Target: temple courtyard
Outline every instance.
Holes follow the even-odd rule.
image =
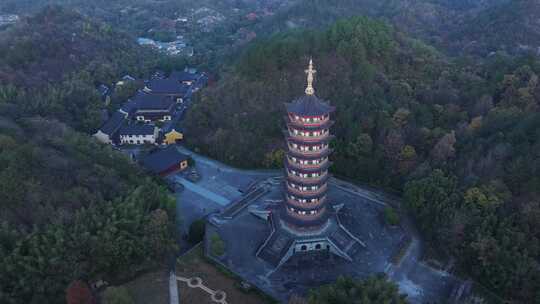
[[[195,161],[200,180],[191,182],[183,172],[169,178],[182,185],[183,190],[177,192],[178,200],[179,229],[186,232],[193,221],[206,216],[208,220],[205,245],[207,256],[239,277],[244,281],[277,299],[285,302],[291,294],[305,294],[309,289],[334,281],[339,276],[350,276],[358,278],[384,273],[399,286],[401,292],[406,293],[411,303],[422,303],[451,299],[462,282],[446,272],[431,268],[420,260],[423,252],[422,241],[407,216],[401,215],[400,225],[392,226],[385,222],[383,212],[384,208],[400,206],[396,198],[333,178],[329,179],[329,203],[335,211],[340,224],[363,244],[355,249],[350,261],[324,250],[309,254],[296,254],[282,263],[273,263],[256,255],[272,233],[272,227],[266,219],[265,212],[283,201],[283,171],[239,170],[199,155],[179,146],[180,151],[190,155]]]

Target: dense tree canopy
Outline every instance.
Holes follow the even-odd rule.
[[[51,7],[1,34],[0,43],[0,213],[0,303],[63,303],[65,299],[75,301],[84,295],[85,291],[69,282],[104,280],[112,282],[129,278],[144,268],[160,262],[174,247],[173,230],[175,199],[171,198],[160,182],[146,175],[125,156],[109,147],[97,143],[90,135],[78,131],[92,132],[101,124],[100,115],[107,108],[94,87],[100,83],[110,84],[125,73],[141,74],[158,60],[145,61],[145,52],[139,49],[126,37],[113,31],[105,25],[93,22],[73,12],[57,7]]]
[[[345,278],[341,277],[333,284],[323,286],[316,290],[312,291],[308,299],[308,304],[377,304],[381,303],[394,304],[407,304],[406,295],[400,295],[396,285],[387,281],[384,276],[379,276],[370,278],[360,281],[356,281],[350,278]]]

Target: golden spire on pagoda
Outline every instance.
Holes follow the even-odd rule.
[[[314,75],[317,71],[313,68],[313,63],[312,59],[310,59],[309,66],[310,67],[306,70],[305,71],[307,75],[307,87],[305,91],[306,94],[309,95],[314,95],[315,91],[313,87]]]

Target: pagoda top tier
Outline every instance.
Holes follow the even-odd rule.
[[[326,102],[320,99],[314,95],[305,95],[291,102],[286,104],[287,112],[293,114],[300,116],[307,116],[311,117],[327,115],[334,111],[335,108],[331,106]]]
[[[287,112],[299,116],[308,117],[312,117],[328,115],[336,109],[328,104],[330,103],[318,98],[315,94],[315,91],[313,86],[314,76],[316,72],[313,68],[313,63],[310,59],[309,67],[306,71],[307,77],[307,87],[305,91],[306,94],[290,103],[286,103]]]

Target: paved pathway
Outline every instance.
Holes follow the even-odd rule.
[[[188,155],[193,158],[197,162],[202,163],[210,167],[219,168],[222,172],[235,173],[241,173],[259,176],[269,176],[267,177],[273,176],[280,175],[283,170],[271,170],[273,169],[265,170],[261,169],[253,170],[248,170],[235,168],[213,159],[204,156],[196,153],[190,150],[183,146],[177,146],[177,149],[181,152]]]
[[[198,277],[188,278],[183,277],[179,276],[176,276],[176,280],[186,283],[188,287],[194,289],[194,288],[198,288],[209,294],[212,301],[213,302],[219,304],[227,304],[229,303],[225,300],[227,295],[224,291],[218,290],[214,290],[204,285],[202,279]]]
[[[208,190],[189,181],[184,178],[177,175],[178,176],[175,176],[176,181],[180,182],[185,188],[198,194],[222,206],[226,206],[230,204],[231,202],[230,200],[214,192]]]
[[[169,296],[170,304],[179,304],[178,286],[177,283],[176,276],[173,270],[170,272],[169,281]]]

